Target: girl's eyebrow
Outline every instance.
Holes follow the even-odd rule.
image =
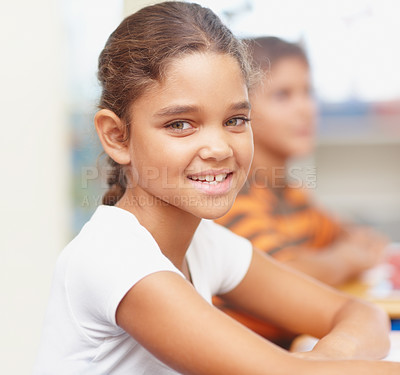
[[[160,117],[170,116],[179,115],[183,113],[189,113],[198,112],[199,108],[195,106],[189,105],[177,105],[175,106],[171,106],[163,108],[159,111],[155,113],[155,116]]]
[[[174,106],[171,106],[163,108],[157,112],[155,114],[156,117],[161,117],[179,115],[185,113],[190,113],[199,112],[199,108],[197,106],[189,105],[178,105]],[[232,104],[229,108],[231,110],[250,110],[251,108],[250,102],[246,100],[236,103]]]
[[[251,109],[251,105],[249,101],[246,100],[244,101],[232,104],[230,107],[231,110],[249,110]]]

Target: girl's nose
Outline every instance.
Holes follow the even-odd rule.
[[[221,161],[228,158],[233,156],[233,150],[230,144],[229,140],[229,136],[221,129],[221,131],[208,132],[203,134],[202,141],[202,146],[199,151],[199,156],[204,160],[208,159],[212,159],[216,161]]]

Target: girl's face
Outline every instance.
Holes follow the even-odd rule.
[[[252,110],[252,124],[256,150],[259,148],[274,154],[280,158],[286,159],[292,157],[303,156],[311,152],[313,148],[315,125],[315,104],[311,94],[309,69],[307,64],[301,59],[297,57],[287,57],[277,61],[272,67],[271,74],[265,78],[264,84],[255,89],[251,96]]]
[[[212,219],[219,217],[227,212],[245,181],[250,165],[253,152],[252,133],[249,122],[250,108],[246,84],[238,64],[231,56],[208,53],[194,53],[172,61],[163,80],[134,102],[130,110],[131,120],[131,134],[129,146],[131,172],[136,185],[133,192],[138,199],[159,198],[164,202],[200,217]]]

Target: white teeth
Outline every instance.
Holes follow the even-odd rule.
[[[209,183],[214,185],[220,182],[221,182],[227,178],[227,174],[225,173],[221,174],[215,175],[196,176],[190,176],[190,180],[191,179],[195,181],[200,181]]]
[[[223,181],[226,177],[226,174],[218,174],[220,175],[216,175],[215,178],[216,181],[219,182]]]

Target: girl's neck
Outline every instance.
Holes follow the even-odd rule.
[[[257,186],[267,187],[271,189],[278,189],[286,187],[286,175],[287,157],[281,154],[276,153],[261,146],[259,147],[255,146],[255,151],[249,177],[250,182],[257,184]]]
[[[168,204],[153,196],[148,195],[142,200],[148,204],[139,204],[140,201],[136,192],[131,189],[127,189],[123,197],[118,201],[117,206],[134,214],[142,226],[148,230],[159,246],[163,254],[180,270],[184,272],[186,276],[187,270],[185,262],[185,255],[193,237],[195,231],[200,222],[199,218],[176,207]]]

